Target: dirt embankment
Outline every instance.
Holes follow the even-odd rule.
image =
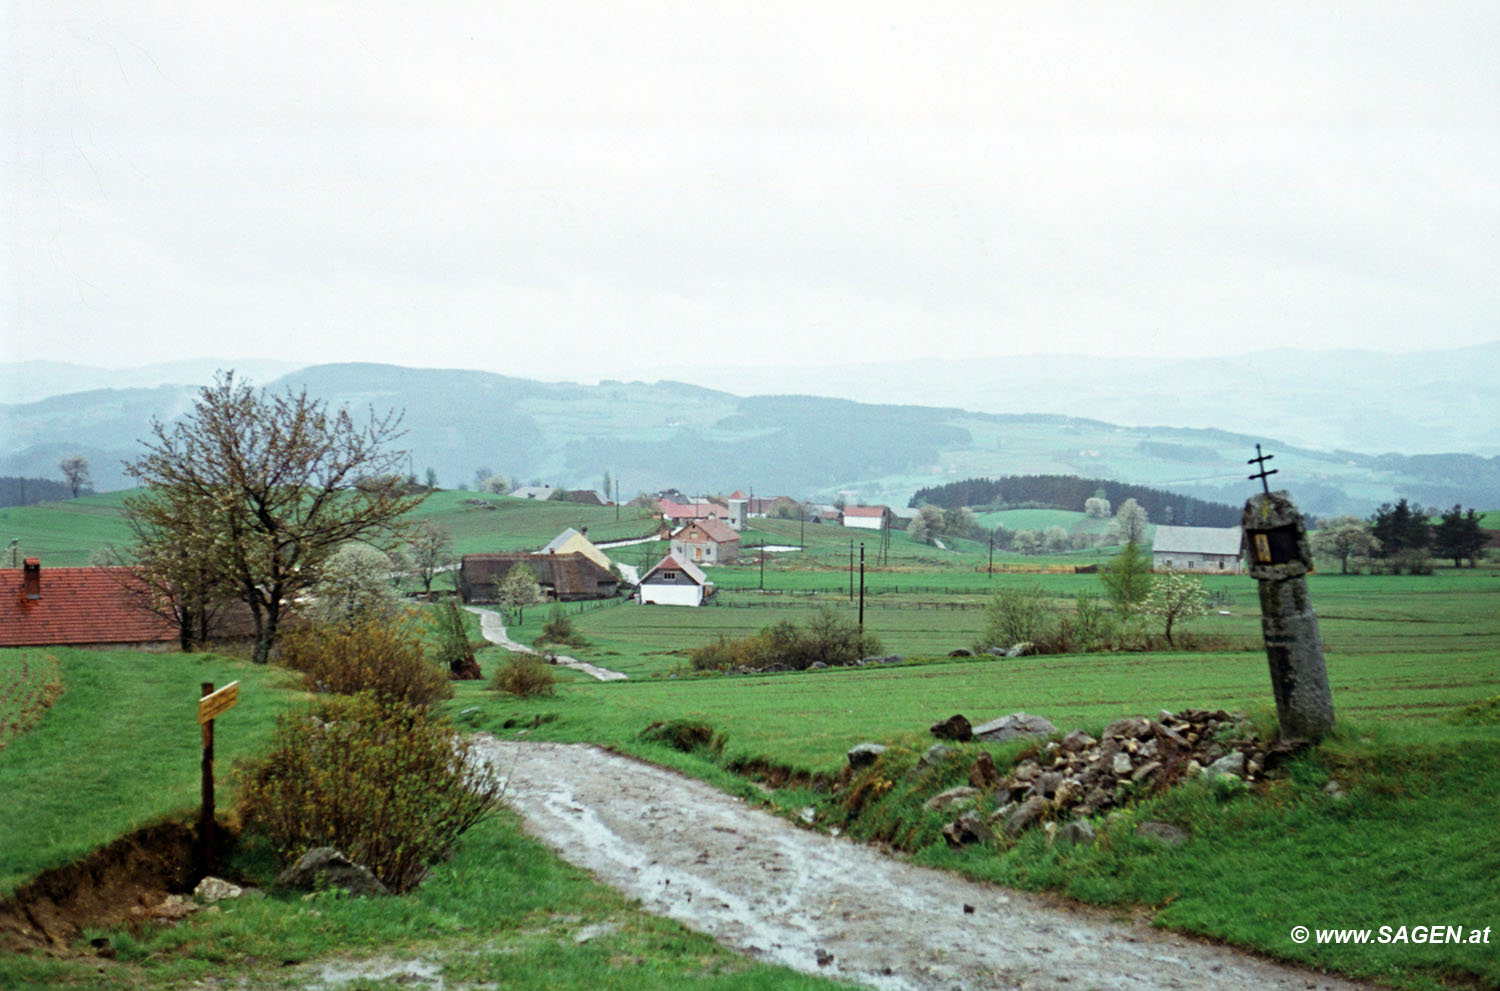
[[[85,926],[108,927],[146,919],[169,895],[189,893],[201,877],[195,828],[166,821],[122,838],[71,865],[45,872],[0,902],[0,949],[13,950],[38,949],[65,950]],[[233,838],[221,835],[218,856],[221,860]]]
[[[502,741],[480,735],[480,750],[509,778],[508,801],[523,814],[529,829],[571,863],[589,870],[654,913],[668,916],[759,958],[892,991],[1102,988],[1135,991],[1214,988],[1224,991],[1333,989],[1350,991],[1363,985],[1268,961],[1242,952],[1115,920],[1107,914],[920,868],[857,844],[797,827],[691,778],[589,746]]]

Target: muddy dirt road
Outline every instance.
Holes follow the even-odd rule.
[[[805,830],[674,772],[585,746],[501,741],[480,735],[480,748],[510,779],[508,800],[525,818],[529,829],[568,860],[638,900],[652,913],[669,916],[758,958],[882,989],[921,991],[1032,989],[1151,991],[1158,989],[1335,989],[1343,991],[1364,986],[1264,961],[1236,951],[1113,921],[1102,912],[1057,907],[1036,896],[971,882],[893,859],[864,846]]]

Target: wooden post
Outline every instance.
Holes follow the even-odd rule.
[[[205,875],[212,873],[214,866],[214,845],[215,805],[214,782],[214,720],[211,718],[201,723],[202,743],[201,768],[201,806],[199,822],[200,861],[201,869]],[[207,697],[213,694],[215,685],[211,682],[202,682],[201,687],[201,697]]]
[[[236,704],[239,682],[235,681],[216,692],[212,682],[201,682],[201,695],[198,706],[198,721],[201,727],[202,743],[201,770],[201,805],[199,821],[200,861],[202,871],[207,874],[213,870],[216,829],[214,784],[214,717]]]

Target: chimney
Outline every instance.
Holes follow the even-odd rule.
[[[588,530],[588,526],[583,526],[581,530],[581,535],[586,537]]]
[[[25,599],[34,601],[41,599],[41,570],[39,558],[26,558],[24,562],[23,595]]]

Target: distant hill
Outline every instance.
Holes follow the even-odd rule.
[[[195,359],[151,364],[124,369],[110,369],[77,363],[42,361],[0,362],[0,403],[32,403],[51,397],[101,389],[150,388],[166,385],[198,385],[212,380],[216,370],[232,368],[256,382],[267,381],[301,367],[301,363],[264,359],[234,359]]]
[[[404,410],[409,469],[420,476],[431,467],[444,487],[472,482],[477,468],[491,468],[524,483],[535,480],[576,488],[599,487],[605,471],[618,481],[623,496],[674,485],[690,492],[750,491],[827,499],[843,489],[859,500],[904,505],[916,489],[974,477],[1041,474],[1114,479],[1237,506],[1253,490],[1245,464],[1258,441],[1276,456],[1277,483],[1290,488],[1307,511],[1368,513],[1377,504],[1403,497],[1429,505],[1500,506],[1500,457],[1453,454],[1406,456],[1323,451],[1282,443],[1275,435],[1192,428],[1123,426],[1097,419],[1066,415],[977,413],[947,406],[874,404],[806,396],[741,396],[674,382],[543,383],[477,371],[420,369],[374,364],[339,364],[306,367],[267,384],[274,390],[300,388],[361,415],[366,408]],[[153,416],[169,421],[189,407],[194,389],[164,386],[153,389],[108,389],[0,407],[0,474],[54,477],[60,458],[79,452],[91,460],[95,487],[102,492],[129,484],[118,465],[136,454]]]
[[[1319,351],[1281,349],[1221,358],[1127,357],[1035,355],[1000,358],[895,358],[859,363],[826,363],[815,354],[778,366],[730,365],[693,369],[693,381],[742,393],[793,392],[842,397],[866,402],[935,404],[991,413],[1050,413],[1088,417],[1126,425],[1192,426],[1266,435],[1304,447],[1379,453],[1435,454],[1449,452],[1500,455],[1496,410],[1500,410],[1500,344],[1499,340],[1476,346],[1395,354],[1360,350]]]

